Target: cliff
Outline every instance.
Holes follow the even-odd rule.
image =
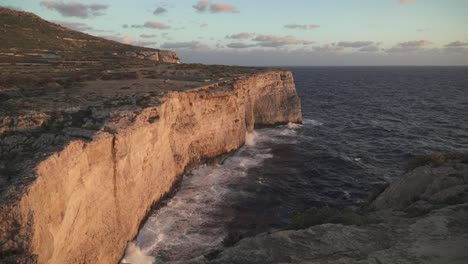
[[[26,88],[13,85],[0,90],[2,105],[0,113],[0,182],[1,186],[0,229],[0,262],[75,263],[117,263],[127,244],[137,233],[140,223],[153,205],[170,191],[182,173],[210,158],[236,150],[244,144],[246,134],[257,126],[301,121],[300,101],[296,93],[292,74],[288,71],[218,66],[160,64],[152,67],[106,72],[96,80],[84,78],[62,85],[54,78],[45,84]]]
[[[465,155],[453,155],[455,159],[419,166],[391,184],[361,213],[327,209],[312,211],[302,216],[300,224],[315,223],[308,227],[297,230],[287,230],[262,234],[239,241],[234,247],[222,249],[209,258],[201,256],[189,263],[230,263],[234,264],[269,263],[279,263],[390,264],[396,263],[409,264],[437,264],[441,263],[462,264],[468,262],[468,160]]]

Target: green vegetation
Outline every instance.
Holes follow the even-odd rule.
[[[328,223],[349,225],[353,225],[362,226],[381,222],[379,221],[381,220],[369,214],[360,213],[349,209],[337,209],[325,207],[323,208],[312,208],[307,210],[303,212],[297,213],[293,216],[289,225],[287,229],[293,229],[295,230],[302,229],[317,225]]]
[[[433,167],[437,167],[441,166],[446,162],[452,160],[459,160],[463,163],[464,163],[468,164],[468,153],[451,153],[447,154],[441,154],[423,155],[419,155],[409,162],[406,167],[406,171],[410,171],[418,167],[429,165]]]

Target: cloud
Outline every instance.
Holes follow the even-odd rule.
[[[208,11],[211,13],[239,13],[239,11],[233,6],[229,4],[223,3],[211,3],[208,1],[199,1],[198,3],[192,6],[195,10],[201,13]]]
[[[318,53],[333,53],[338,52],[344,49],[343,48],[343,47],[338,46],[333,43],[328,43],[321,46],[317,46],[313,47],[314,51]]]
[[[356,41],[352,42],[346,41],[340,41],[342,42],[338,42],[337,46],[345,48],[361,48],[375,44],[374,42],[370,41]]]
[[[157,35],[153,34],[141,34],[140,37],[143,38],[152,38],[157,37]]]
[[[297,29],[308,30],[315,29],[320,27],[319,25],[311,24],[289,24],[284,26],[286,28],[293,29]]]
[[[153,13],[155,15],[163,14],[163,13],[167,12],[167,9],[162,7],[158,7],[158,9],[157,7]]]
[[[65,17],[73,17],[86,18],[98,16],[103,15],[102,11],[107,9],[108,5],[99,4],[95,3],[89,5],[73,2],[67,3],[61,2],[63,1],[58,2],[48,1],[41,1],[40,5],[58,12]]]
[[[372,44],[372,45],[361,47],[363,48],[358,49],[358,51],[363,52],[367,52],[371,53],[372,52],[376,52],[380,51],[380,48],[378,44]]]
[[[468,53],[468,42],[457,41],[453,41],[453,42],[446,44],[444,50],[445,51],[452,53]]]
[[[90,26],[84,23],[78,22],[72,22],[56,20],[55,21],[51,21],[53,22],[67,28],[78,31],[84,32],[88,32],[90,31],[103,33],[107,32],[107,33],[111,32],[115,32],[113,30],[109,30],[97,29]]]
[[[457,41],[453,41],[455,42],[452,42],[448,44],[445,45],[445,47],[452,47],[450,48],[459,47],[466,47],[468,46],[468,42]]]
[[[399,0],[400,5],[410,4],[416,2],[416,0]]]
[[[315,43],[313,41],[309,41],[297,39],[295,37],[291,36],[287,36],[281,37],[283,36],[269,35],[259,35],[253,39],[254,41],[258,42],[258,45],[262,47],[279,47],[291,45],[307,45]]]
[[[243,39],[243,40],[252,38],[254,35],[254,34],[243,32],[241,33],[235,34],[226,36],[226,38],[231,39]]]
[[[76,22],[58,21],[52,21],[64,27],[74,30],[83,32],[85,31],[89,31],[93,30],[93,28],[84,23]]]
[[[341,41],[336,44],[336,48],[339,50],[346,48],[357,49],[357,51],[362,52],[366,52],[368,53],[381,51],[379,46],[383,43],[379,42],[367,41]]]
[[[248,44],[237,42],[232,42],[234,43],[230,43],[226,45],[229,48],[238,49],[242,49],[247,48],[254,47],[256,46],[252,44]]]
[[[163,23],[147,21],[145,24],[141,25],[132,25],[129,27],[136,28],[144,28],[161,29],[161,30],[165,29],[169,29],[172,27]],[[124,28],[126,28],[129,26],[127,25],[123,25]]]
[[[156,22],[146,22],[144,25],[144,27],[155,29],[168,29],[171,27],[167,25],[162,23]]]
[[[138,46],[145,46],[149,47],[154,46],[158,43],[155,41],[139,40],[137,41],[135,41],[131,43],[130,44]]]
[[[158,43],[156,41],[140,39],[138,40],[130,36],[124,36],[119,33],[118,34],[108,35],[102,35],[98,36],[109,40],[110,40],[126,44],[140,46],[154,46]]]
[[[199,12],[204,12],[209,8],[210,4],[210,2],[208,1],[199,1],[198,3],[192,6],[195,9]]]
[[[420,40],[416,41],[411,41],[399,43],[393,47],[385,51],[392,53],[411,52],[420,50],[427,46],[434,44],[431,41],[427,40]]]
[[[233,6],[228,4],[222,3],[215,3],[210,5],[210,12],[213,13],[239,13],[239,11]]]
[[[189,49],[193,50],[204,49],[208,49],[210,48],[206,45],[196,41],[192,41],[190,42],[167,42],[162,45],[161,44],[161,48],[168,49]]]
[[[110,40],[126,44],[131,44],[135,41],[134,40],[132,37],[128,36],[122,36],[119,34],[115,34],[113,35],[102,35],[98,36],[109,40]]]

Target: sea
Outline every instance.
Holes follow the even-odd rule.
[[[248,135],[247,144],[219,165],[203,165],[183,177],[177,193],[151,214],[141,229],[137,237],[127,250],[124,262],[140,258],[158,263],[184,263],[192,259],[200,258],[214,249],[221,247],[223,239],[230,233],[249,235],[278,230],[286,227],[295,213],[314,207],[327,207],[342,208],[357,207],[368,199],[369,195],[403,174],[407,163],[417,155],[453,152],[468,152],[468,67],[292,67],[297,90],[302,102],[303,125],[291,124],[259,129]]]

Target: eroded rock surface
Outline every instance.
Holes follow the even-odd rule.
[[[439,167],[422,166],[408,173],[388,187],[371,205],[377,210],[368,214],[381,219],[381,223],[362,226],[331,224],[324,224],[301,230],[292,230],[267,233],[241,240],[234,247],[225,249],[211,261],[204,257],[193,260],[192,263],[325,263],[393,264],[398,263],[407,264],[424,263],[443,264],[441,263],[462,264],[468,262],[468,191],[466,187],[468,182],[468,165],[459,161],[450,161]]]
[[[116,263],[122,255],[127,243],[137,234],[139,225],[153,204],[169,192],[184,171],[206,160],[235,150],[244,144],[246,133],[256,126],[290,122],[302,122],[300,101],[297,96],[292,75],[289,71],[237,67],[159,64],[154,66],[107,71],[98,80],[84,80],[63,86],[53,81],[41,86],[9,86],[1,89],[5,99],[0,110],[0,191],[0,246],[2,261],[37,261],[41,263]]]

